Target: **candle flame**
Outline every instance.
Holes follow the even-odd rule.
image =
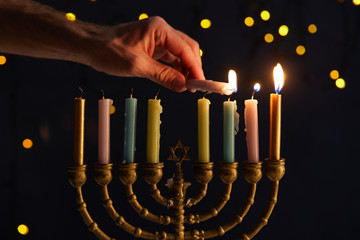
[[[237,76],[235,71],[233,70],[229,70],[228,74],[229,90],[231,90],[233,92],[237,92]]]
[[[273,73],[275,88],[275,92],[279,94],[284,84],[284,73],[282,68],[279,62],[274,68]]]
[[[258,83],[257,82],[254,86],[254,92],[259,92],[260,90],[260,84]]]

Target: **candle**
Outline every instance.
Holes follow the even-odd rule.
[[[283,86],[284,82],[284,74],[281,65],[278,63],[273,72],[275,88],[275,93],[270,94],[270,128],[269,151],[269,158],[272,160],[280,160],[280,149],[281,127],[281,95],[279,94]]]
[[[186,83],[186,87],[189,89],[193,90],[197,90],[209,93],[215,92],[213,93],[218,93],[222,95],[230,95],[235,91],[236,91],[233,86],[229,83],[215,81],[209,80],[189,79],[188,79]]]
[[[235,126],[235,119],[238,114],[236,111],[237,110],[236,101],[230,101],[229,97],[228,101],[224,101],[223,104],[223,161],[226,162],[234,162],[235,160],[235,133],[236,135]],[[229,84],[233,84],[231,85],[236,93],[237,87],[237,79],[236,74],[234,70],[230,70],[228,76],[228,77]]]
[[[208,163],[210,160],[209,138],[209,109],[210,101],[204,97],[200,99],[198,99],[198,161],[201,162]]]
[[[254,163],[258,163],[259,161],[259,145],[258,122],[258,107],[257,109],[258,102],[254,97],[254,93],[259,91],[260,90],[260,86],[257,82],[254,86],[254,90],[252,96],[252,98],[250,99],[245,100],[245,107],[244,112],[245,126],[247,146],[248,160],[248,162]]]
[[[161,125],[160,115],[162,112],[162,107],[160,104],[160,99],[157,99],[157,96],[155,96],[155,99],[149,99],[148,102],[148,112],[147,133],[147,163],[159,163],[160,140],[160,123]]]
[[[136,132],[136,128],[137,106],[137,99],[133,97],[131,92],[130,98],[126,98],[125,103],[125,113],[124,146],[124,159],[125,163],[132,163],[134,162],[135,154],[135,148]]]
[[[74,157],[74,165],[83,165],[84,145],[84,131],[85,105],[85,101],[86,100],[81,97],[79,98],[75,98],[74,101]]]
[[[109,99],[105,99],[103,95],[103,98],[98,101],[98,110],[99,108],[98,117],[98,160],[99,164],[109,164],[110,162],[110,108],[113,103],[113,100]]]

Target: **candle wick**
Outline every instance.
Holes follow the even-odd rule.
[[[155,101],[156,100],[159,94],[160,90],[161,89],[159,89],[155,97]]]
[[[77,88],[81,91],[80,99],[81,98],[83,98],[83,89],[80,87]]]
[[[133,88],[131,88],[131,91],[130,98],[134,97],[133,96]]]
[[[102,97],[104,100],[104,90],[101,89],[100,91],[102,92]]]
[[[253,100],[255,92],[254,90],[251,97],[252,101]]]
[[[203,100],[205,98],[208,93],[208,92],[207,90],[203,96]]]

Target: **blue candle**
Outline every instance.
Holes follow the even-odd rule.
[[[135,152],[136,132],[136,128],[137,106],[137,99],[132,97],[132,93],[129,99],[128,97],[125,101],[125,119],[124,140],[124,162],[127,163],[133,163],[135,158]]]

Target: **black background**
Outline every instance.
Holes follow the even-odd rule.
[[[240,115],[240,129],[244,129],[243,112],[243,101],[251,96],[253,83],[260,82],[262,89],[256,96],[259,102],[260,155],[263,160],[268,155],[269,95],[273,91],[272,70],[277,62],[281,63],[286,74],[285,86],[282,91],[282,137],[281,154],[286,160],[286,173],[281,182],[278,202],[268,224],[254,239],[344,239],[356,236],[360,213],[359,198],[359,117],[358,83],[360,7],[347,0],[340,4],[337,0],[319,1],[188,1],[130,1],[100,0],[94,1],[41,1],[63,12],[74,12],[79,20],[109,25],[136,20],[141,12],[161,16],[171,25],[197,40],[204,53],[202,58],[204,71],[208,79],[227,81],[227,71],[232,68],[238,72],[238,92],[231,97],[237,101]],[[118,239],[134,239],[114,224],[102,206],[98,187],[92,177],[93,163],[97,161],[97,101],[101,96],[100,89],[104,89],[106,97],[113,98],[116,111],[111,117],[111,160],[116,164],[122,160],[123,148],[124,102],[132,87],[138,103],[137,140],[136,162],[144,162],[146,150],[146,132],[147,100],[154,97],[160,87],[159,97],[163,107],[160,158],[165,161],[164,176],[159,185],[164,195],[168,196],[168,191],[164,185],[172,175],[174,164],[165,160],[169,154],[168,147],[175,145],[178,139],[190,147],[190,161],[183,164],[185,179],[194,183],[187,194],[192,197],[198,188],[192,176],[192,163],[197,157],[197,114],[196,101],[203,93],[176,93],[157,85],[146,79],[112,77],[76,63],[30,58],[5,54],[8,62],[0,67],[1,91],[1,162],[0,239],[97,239],[87,228],[76,208],[74,191],[67,181],[66,168],[72,161],[73,139],[73,98],[79,96],[78,86],[82,86],[86,100],[85,161],[88,166],[88,180],[83,189],[89,212],[107,234]],[[217,163],[222,157],[222,103],[227,97],[210,93],[210,128],[211,160]],[[116,175],[110,186],[110,192],[119,213],[131,223],[149,231],[162,230],[161,226],[144,221],[132,210],[125,197],[123,187]],[[219,216],[195,228],[209,229],[226,222],[243,203],[247,190],[247,185],[241,174],[233,186],[232,198]],[[243,223],[228,233],[223,239],[234,239],[249,229],[260,215],[266,203],[271,183],[264,177],[259,185],[255,203]],[[154,213],[169,214],[168,210],[158,205],[149,195],[140,170],[140,176],[134,187],[140,202]],[[213,206],[222,193],[223,186],[216,174],[209,186],[208,196],[189,212],[202,212]],[[236,158],[240,163],[246,159],[245,132],[241,131],[236,137]],[[338,89],[328,73],[337,68],[346,82],[345,89]],[[286,37],[280,37],[276,31],[281,24],[288,24],[290,31]],[[22,223],[29,225],[29,235],[21,236],[15,228]],[[255,18],[255,26],[249,29],[242,21],[247,15]],[[271,20],[262,22],[259,15],[264,8],[271,12]],[[202,29],[199,23],[202,18],[211,18],[211,29]],[[268,32],[274,33],[275,39],[272,44],[264,43],[263,36]],[[35,145],[30,149],[24,149],[21,142],[26,138],[31,138]],[[305,55],[297,56],[294,50],[299,43],[306,47]],[[318,28],[317,34],[307,33],[307,26],[314,22]]]

